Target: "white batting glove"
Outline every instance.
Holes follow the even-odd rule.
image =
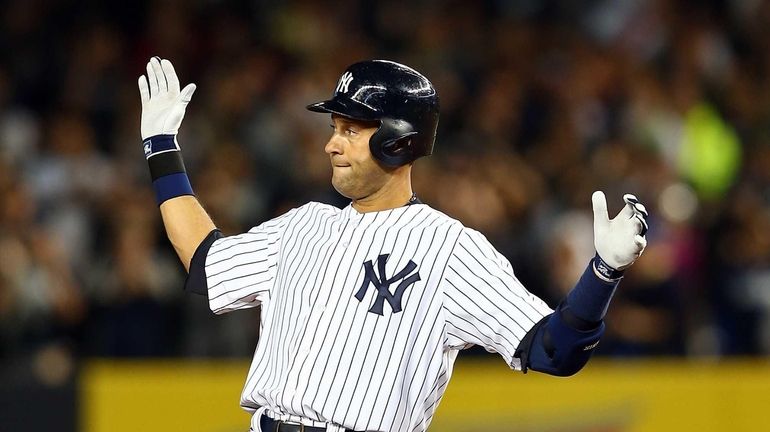
[[[138,82],[142,105],[141,126],[142,140],[158,135],[176,135],[183,119],[187,105],[196,89],[196,84],[188,84],[180,93],[180,84],[173,66],[170,61],[153,56],[147,64],[147,74],[139,77]]]
[[[594,261],[595,269],[599,275],[607,279],[613,279],[613,270],[618,272],[630,267],[643,252],[647,244],[645,236],[648,227],[646,219],[648,215],[645,207],[634,195],[628,194],[624,195],[625,206],[615,218],[610,220],[608,216],[606,199],[604,193],[600,191],[595,191],[592,196],[594,219],[594,242],[597,253],[601,260]],[[608,269],[600,268],[605,264],[612,268]]]

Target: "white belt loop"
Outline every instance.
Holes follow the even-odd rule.
[[[263,406],[256,410],[253,414],[251,418],[251,429],[255,432],[269,432],[261,430],[260,421],[262,415],[266,410],[267,408]],[[271,432],[273,431],[268,431]]]

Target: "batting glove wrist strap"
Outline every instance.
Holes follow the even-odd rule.
[[[605,262],[597,253],[592,262],[592,267],[595,275],[602,280],[608,283],[614,283],[619,281],[623,277],[624,271],[615,269]]]
[[[145,157],[148,161],[153,157],[159,156],[159,155],[171,152],[178,152],[181,150],[176,139],[176,134],[159,134],[143,139],[143,146]]]
[[[157,135],[144,140],[143,144],[145,155],[147,159],[153,182],[161,177],[168,175],[186,171],[175,135]]]

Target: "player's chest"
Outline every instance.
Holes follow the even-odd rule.
[[[308,232],[289,238],[279,259],[276,285],[272,291],[271,300],[276,308],[307,311],[312,314],[328,314],[330,318],[343,310],[348,314],[370,314],[381,317],[388,316],[392,319],[405,311],[422,307],[436,294],[441,272],[447,258],[441,255],[441,242],[435,240],[435,229],[383,226],[348,226],[341,229],[331,226],[325,231]]]

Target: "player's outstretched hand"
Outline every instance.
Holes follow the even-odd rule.
[[[592,196],[594,219],[594,241],[596,250],[599,256],[606,264],[619,271],[623,270],[633,264],[645,249],[647,242],[645,235],[648,227],[646,219],[648,215],[645,207],[634,195],[626,194],[623,198],[626,204],[617,216],[613,219],[609,219],[608,215],[606,198],[603,192],[597,190]]]
[[[173,66],[169,60],[152,57],[146,66],[147,74],[139,77],[138,82],[142,105],[141,128],[142,140],[158,135],[176,135],[181,124],[187,106],[196,88],[196,84],[188,84],[180,93],[180,84]]]

